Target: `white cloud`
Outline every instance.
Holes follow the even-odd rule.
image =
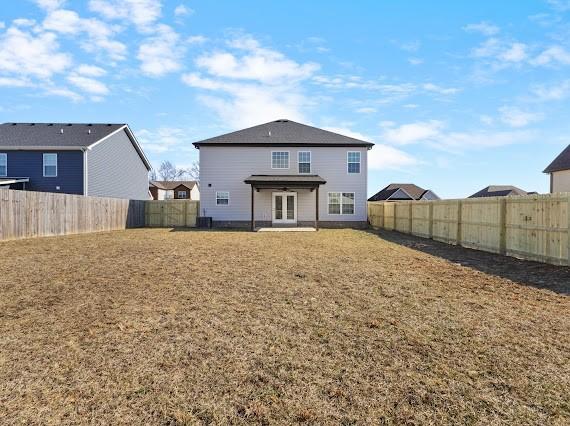
[[[419,165],[419,161],[405,152],[391,146],[380,144],[376,144],[368,154],[368,168],[371,170],[402,169],[407,169],[411,167]]]
[[[108,94],[109,90],[105,84],[95,79],[86,77],[73,73],[66,78],[69,82],[83,91],[88,93],[92,95],[103,96]]]
[[[495,121],[494,118],[488,115],[481,115],[479,118],[481,122],[482,123],[488,126],[489,126],[493,125]]]
[[[227,52],[220,52],[203,55],[196,60],[197,66],[205,70],[213,76],[234,79],[253,80],[265,83],[277,83],[282,80],[300,80],[308,78],[320,67],[314,63],[300,64],[285,57],[281,52],[261,47],[256,40],[250,37],[242,37],[230,41],[228,44],[239,51],[244,52],[241,56]]]
[[[89,6],[90,10],[98,13],[108,19],[121,20],[126,20],[133,23],[140,31],[145,32],[152,30],[153,26],[161,14],[161,9],[162,5],[160,0],[89,0]]]
[[[451,95],[456,94],[461,91],[459,90],[461,89],[449,87],[449,88],[444,87],[431,83],[427,83],[422,86],[424,90],[442,95]]]
[[[66,2],[66,0],[36,0],[36,4],[41,8],[47,10],[53,10],[61,8]]]
[[[105,51],[113,60],[121,60],[125,58],[127,47],[122,43],[112,39],[117,31],[109,25],[99,20],[92,18],[86,19],[79,16],[75,11],[60,9],[49,12],[42,25],[44,29],[72,36],[83,33],[87,35],[87,40],[81,42],[82,48],[89,52],[100,50]]]
[[[175,8],[174,13],[176,17],[181,17],[190,15],[194,13],[194,10],[182,4],[180,4]]]
[[[182,68],[181,60],[184,54],[184,48],[180,44],[180,37],[170,26],[163,24],[159,24],[156,30],[156,34],[148,38],[140,45],[137,57],[141,62],[141,69],[143,73],[152,77],[159,77],[169,73],[177,71]]]
[[[501,121],[511,127],[524,127],[530,124],[541,120],[543,116],[541,115],[543,114],[526,112],[516,107],[508,106],[502,106],[499,110],[501,117]]]
[[[531,140],[535,137],[535,133],[528,130],[506,131],[487,131],[477,130],[470,132],[452,132],[446,131],[446,125],[442,121],[436,120],[411,123],[396,126],[392,123],[387,123],[383,125],[384,129],[382,136],[382,140],[390,143],[402,145],[421,143],[440,149],[447,150],[460,150],[502,146],[519,143],[525,143]]]
[[[570,65],[570,52],[564,48],[560,46],[551,46],[545,50],[530,62],[534,65],[543,65],[541,66],[549,65],[554,63],[558,63],[564,65]]]
[[[384,123],[384,132],[382,136],[382,139],[395,144],[404,145],[433,140],[439,136],[444,126],[444,123],[438,120],[431,120],[429,121],[417,122],[394,127],[388,123]]]
[[[175,153],[179,155],[181,150],[193,148],[191,144],[190,132],[186,129],[174,127],[161,127],[159,128],[150,130],[148,129],[141,129],[136,132],[137,138],[142,145],[144,150],[150,152],[158,154],[169,152]]]
[[[500,28],[494,25],[484,21],[479,23],[473,24],[469,24],[463,27],[464,31],[469,32],[477,32],[487,36],[492,36],[497,34],[500,32]]]
[[[523,43],[516,42],[511,44],[511,45],[508,49],[501,52],[498,57],[502,60],[508,62],[519,62],[524,61],[527,57],[527,46]]]
[[[570,0],[546,0],[547,3],[556,10],[562,12],[564,12],[570,10]]]
[[[83,99],[81,96],[75,92],[67,88],[49,86],[43,88],[45,94],[54,96],[58,96],[63,97],[69,99],[74,102],[77,102]]]
[[[570,79],[562,81],[556,84],[548,85],[536,85],[531,89],[534,99],[541,101],[556,101],[563,100],[570,97]]]
[[[205,75],[196,72],[183,75],[181,80],[189,86],[214,93],[199,96],[199,100],[215,112],[225,123],[233,128],[237,128],[282,118],[304,121],[303,110],[313,103],[305,95],[300,83],[311,77],[318,65],[311,63],[304,64],[293,61],[280,52],[261,46],[258,41],[249,36],[241,36],[228,41],[227,45],[230,51],[216,51],[200,56],[196,61],[197,67],[203,70]]]
[[[32,19],[18,18],[20,19],[14,19],[12,22],[14,26],[23,27],[30,27],[35,25],[36,23],[36,21]]]
[[[12,77],[0,77],[0,87],[33,87],[33,85],[30,80],[26,78]]]
[[[420,65],[424,63],[424,61],[422,59],[418,58],[408,58],[408,62],[412,65]]]
[[[50,78],[53,74],[62,72],[70,66],[72,61],[70,55],[59,51],[59,46],[55,35],[51,33],[32,34],[11,26],[0,38],[0,72],[11,73],[21,76],[32,76],[40,78]]]
[[[201,44],[205,43],[208,39],[204,36],[200,35],[193,35],[195,36],[190,36],[186,39],[186,43],[191,45],[196,44]]]
[[[85,76],[92,77],[100,77],[106,74],[106,71],[102,68],[96,66],[84,64],[82,64],[76,69],[77,73]]]

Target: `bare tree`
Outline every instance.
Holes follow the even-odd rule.
[[[149,173],[149,181],[154,181],[158,180],[156,170],[152,169]]]
[[[199,187],[200,172],[199,174],[199,163],[196,161],[194,161],[191,166],[187,171],[187,173],[190,177],[191,179],[196,181]]]
[[[183,177],[188,173],[186,169],[178,168],[173,164],[169,161],[163,161],[160,166],[158,172],[159,175],[162,181],[173,181],[179,179]]]

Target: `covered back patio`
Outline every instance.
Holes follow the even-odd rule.
[[[299,203],[297,198],[299,190],[308,191],[315,194],[314,199],[314,228],[318,230],[319,212],[319,187],[327,182],[318,175],[252,175],[243,181],[251,186],[251,230],[256,231],[256,217],[255,194],[262,191],[271,192],[271,220],[272,226],[298,226],[299,221],[298,217]],[[307,208],[306,203],[302,202],[302,208]]]

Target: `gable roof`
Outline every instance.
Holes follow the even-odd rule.
[[[550,173],[558,171],[566,170],[570,170],[570,144],[566,149],[561,152],[555,159],[543,172],[546,173]]]
[[[243,146],[341,146],[364,147],[371,148],[373,143],[342,135],[329,131],[299,123],[285,119],[278,120],[259,125],[225,134],[193,143],[196,149],[203,145],[214,146],[232,146],[236,145]]]
[[[75,123],[2,123],[0,127],[0,149],[18,149],[22,150],[53,149],[87,149],[120,131],[124,129],[135,149],[148,170],[152,168],[134,135],[127,124]]]
[[[530,194],[516,186],[508,185],[491,185],[486,187],[474,194],[468,197],[469,198],[491,197],[512,196],[522,196]]]
[[[414,184],[409,183],[405,184],[393,183],[387,186],[368,199],[368,201],[400,200],[420,200],[425,193],[430,192],[435,195],[432,191],[426,190]]]
[[[151,181],[148,186],[154,186],[159,189],[166,190],[172,190],[180,186],[184,186],[190,190],[196,185],[197,181]]]

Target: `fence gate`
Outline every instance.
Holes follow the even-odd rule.
[[[157,201],[146,201],[146,226],[151,227],[195,227],[199,201],[177,200],[159,200]]]

